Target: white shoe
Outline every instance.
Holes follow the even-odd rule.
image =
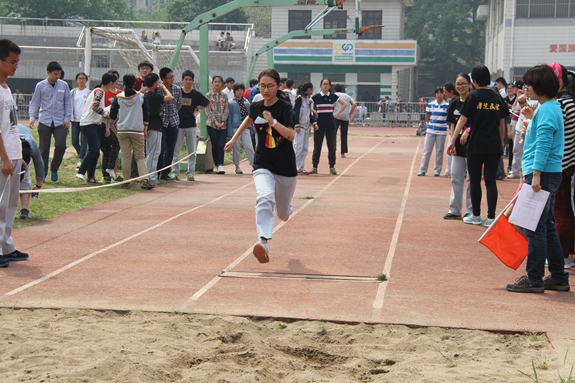
[[[79,180],[85,181],[84,175],[83,175],[79,173],[77,173],[76,176],[76,178],[81,179]]]
[[[519,175],[518,175],[514,173],[510,173],[507,177],[509,179],[515,179],[519,178]]]
[[[573,255],[569,255],[569,257],[565,259],[565,269],[569,269],[573,267],[575,267],[575,262],[574,257]]]
[[[261,239],[254,247],[253,249],[253,253],[260,263],[267,263],[269,262],[268,249],[267,243],[264,243]]]
[[[117,176],[114,170],[115,169],[106,169],[106,171],[112,178],[116,178]]]
[[[219,174],[225,174],[225,171],[222,165],[218,165],[217,168],[217,169],[216,173]]]

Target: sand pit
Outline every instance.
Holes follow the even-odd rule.
[[[396,325],[352,325],[313,321],[283,321],[226,316],[137,312],[105,312],[69,309],[57,310],[12,310],[3,307],[0,311],[0,375],[2,383],[26,381],[45,382],[277,382],[529,382],[518,370],[533,374],[531,364],[534,360],[541,383],[557,379],[557,369],[562,363],[544,335],[504,335],[481,331],[416,327]]]

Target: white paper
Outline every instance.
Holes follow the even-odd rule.
[[[524,184],[519,194],[514,208],[509,220],[510,223],[530,230],[535,231],[541,217],[542,213],[550,194],[548,191],[542,190],[538,192],[534,192],[532,186],[528,184]]]

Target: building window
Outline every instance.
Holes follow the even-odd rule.
[[[322,78],[326,79],[324,78],[330,79],[333,89],[333,85],[338,84],[338,83],[343,85],[345,82],[345,73],[324,73]]]
[[[347,11],[340,10],[338,11],[333,11],[324,18],[324,29],[347,29]],[[342,33],[340,34],[324,35],[324,39],[347,39],[347,33]]]
[[[296,89],[301,85],[306,82],[310,82],[310,77],[311,79],[310,73],[288,73],[288,79],[292,79],[294,82],[294,88]]]
[[[110,68],[110,56],[106,55],[94,55],[94,60],[96,68]]]
[[[517,0],[516,11],[516,17],[519,18],[575,18],[575,0]]]
[[[376,102],[380,100],[380,85],[357,85],[357,101],[366,102]]]
[[[312,18],[312,14],[311,10],[303,10],[305,11],[297,10],[290,10],[289,13],[288,32],[300,30],[304,30],[311,22]],[[293,38],[306,39],[310,39],[312,36],[302,36],[298,37]]]
[[[358,83],[380,83],[381,79],[381,77],[380,73],[358,73]]]
[[[382,11],[362,11],[362,26],[382,25]],[[382,28],[376,28],[365,31],[359,38],[360,39],[382,40]]]

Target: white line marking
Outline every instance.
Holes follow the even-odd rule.
[[[309,200],[298,209],[291,214],[290,219],[302,211],[320,196],[328,189],[355,164],[385,141],[384,139],[358,158],[314,196],[314,198]],[[190,304],[197,300],[220,280],[223,278],[219,275],[214,278],[198,291],[182,305],[180,311],[184,311],[187,307]],[[232,263],[222,271],[229,272],[253,252],[253,246],[252,246]],[[273,233],[277,232],[281,228],[289,221],[283,221],[274,228]]]
[[[395,227],[384,267],[383,274],[385,274],[389,280],[393,260],[400,233],[411,183],[413,175],[415,163],[421,141],[419,141],[413,157],[411,166],[407,182]],[[383,307],[385,294],[388,282],[382,282],[379,287],[375,300],[373,304],[372,322],[378,321]]]
[[[164,225],[182,216],[207,206],[212,204],[224,198],[253,184],[253,181],[245,185],[226,194],[212,200],[204,204],[185,211],[163,221],[149,228],[143,230],[104,248],[96,251],[65,266],[45,276],[20,287],[9,292],[0,298],[11,296],[38,284],[55,276],[97,255],[116,247],[142,235],[148,232]]]

